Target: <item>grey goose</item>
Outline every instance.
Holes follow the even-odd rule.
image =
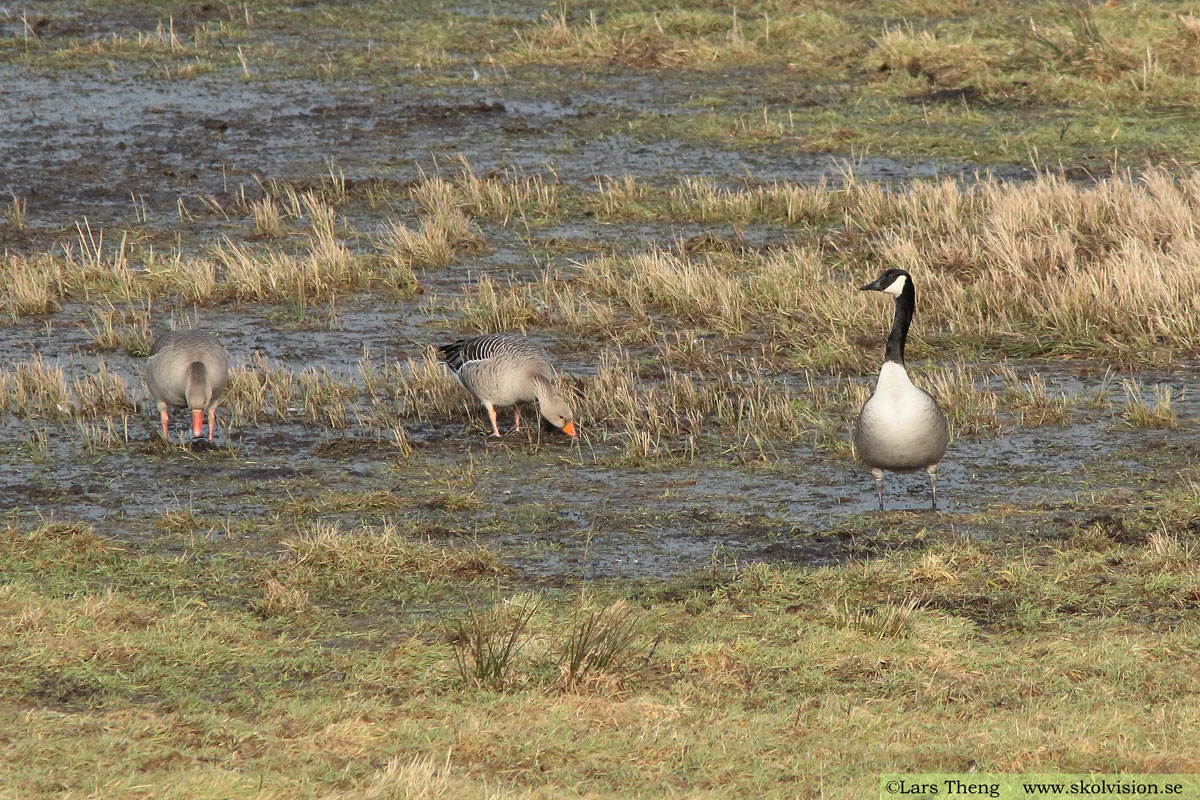
[[[888,269],[874,281],[862,287],[860,291],[880,291],[895,298],[895,315],[875,389],[861,409],[855,426],[853,441],[856,455],[872,469],[881,511],[883,507],[883,471],[902,473],[926,470],[930,478],[932,508],[936,509],[936,469],[948,446],[949,434],[945,415],[934,397],[928,392],[913,385],[904,366],[904,352],[908,330],[915,310],[915,290],[911,275],[902,269]]]
[[[475,395],[487,410],[494,436],[500,437],[495,407],[514,406],[514,431],[520,431],[520,411],[517,403],[536,401],[541,415],[555,427],[572,437],[576,436],[573,411],[554,388],[554,370],[544,348],[524,336],[500,333],[483,335],[437,347],[439,360],[444,361],[466,389]]]
[[[151,347],[145,375],[147,386],[159,409],[163,435],[168,439],[169,407],[186,407],[191,411],[193,435],[197,438],[201,437],[205,412],[207,412],[209,429],[208,439],[212,442],[215,432],[215,410],[228,380],[228,353],[213,334],[198,329],[163,333],[156,338]]]

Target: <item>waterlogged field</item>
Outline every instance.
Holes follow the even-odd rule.
[[[125,4],[78,1],[0,7],[0,505],[0,797],[241,798],[861,797],[876,794],[881,773],[1200,772],[1193,742],[1197,725],[1200,491],[1196,349],[1200,336],[1200,140],[1196,139],[1200,5],[930,3],[596,4],[593,9],[514,3]],[[908,348],[909,370],[946,408],[955,438],[939,471],[939,511],[929,511],[925,475],[887,476],[881,514],[869,471],[854,462],[848,435],[882,357],[892,302],[856,289],[890,266],[913,273],[919,300]],[[579,420],[579,441],[533,426],[495,441],[482,408],[434,360],[432,346],[496,329],[525,332],[548,347]],[[197,325],[217,332],[235,362],[215,448],[189,444],[182,411],[166,443],[140,372],[155,332]]]

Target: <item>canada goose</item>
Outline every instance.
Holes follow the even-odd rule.
[[[872,469],[880,505],[883,511],[883,471],[910,472],[925,469],[930,477],[932,507],[936,509],[936,467],[948,447],[949,435],[945,415],[933,396],[912,384],[904,366],[904,350],[908,331],[915,307],[915,291],[911,275],[902,269],[888,269],[873,282],[861,287],[860,291],[879,291],[895,297],[895,316],[875,390],[862,407],[856,423],[853,440],[857,456]]]
[[[516,403],[536,401],[542,416],[553,425],[572,437],[576,436],[573,411],[554,389],[554,371],[546,353],[539,345],[526,337],[510,334],[488,334],[438,347],[439,359],[446,363],[462,385],[476,396],[487,410],[495,436],[500,437],[495,406],[514,406],[514,431],[520,431],[520,413]]]
[[[213,440],[215,432],[215,410],[228,379],[228,353],[212,333],[198,330],[165,332],[156,338],[150,350],[145,377],[150,393],[158,405],[164,438],[168,438],[169,407],[186,406],[191,411],[193,436],[197,438],[201,436],[205,410],[208,414],[209,440]]]

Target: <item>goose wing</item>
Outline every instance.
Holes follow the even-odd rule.
[[[467,339],[461,339],[451,344],[438,347],[438,357],[448,365],[451,370],[458,372],[468,363],[495,360],[509,362],[514,366],[527,366],[541,370],[549,367],[549,361],[543,349],[534,342],[525,337],[508,334],[489,334]]]

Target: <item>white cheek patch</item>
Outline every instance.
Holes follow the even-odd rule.
[[[885,293],[898,298],[905,288],[907,281],[907,276],[901,275],[889,285],[881,291]]]

